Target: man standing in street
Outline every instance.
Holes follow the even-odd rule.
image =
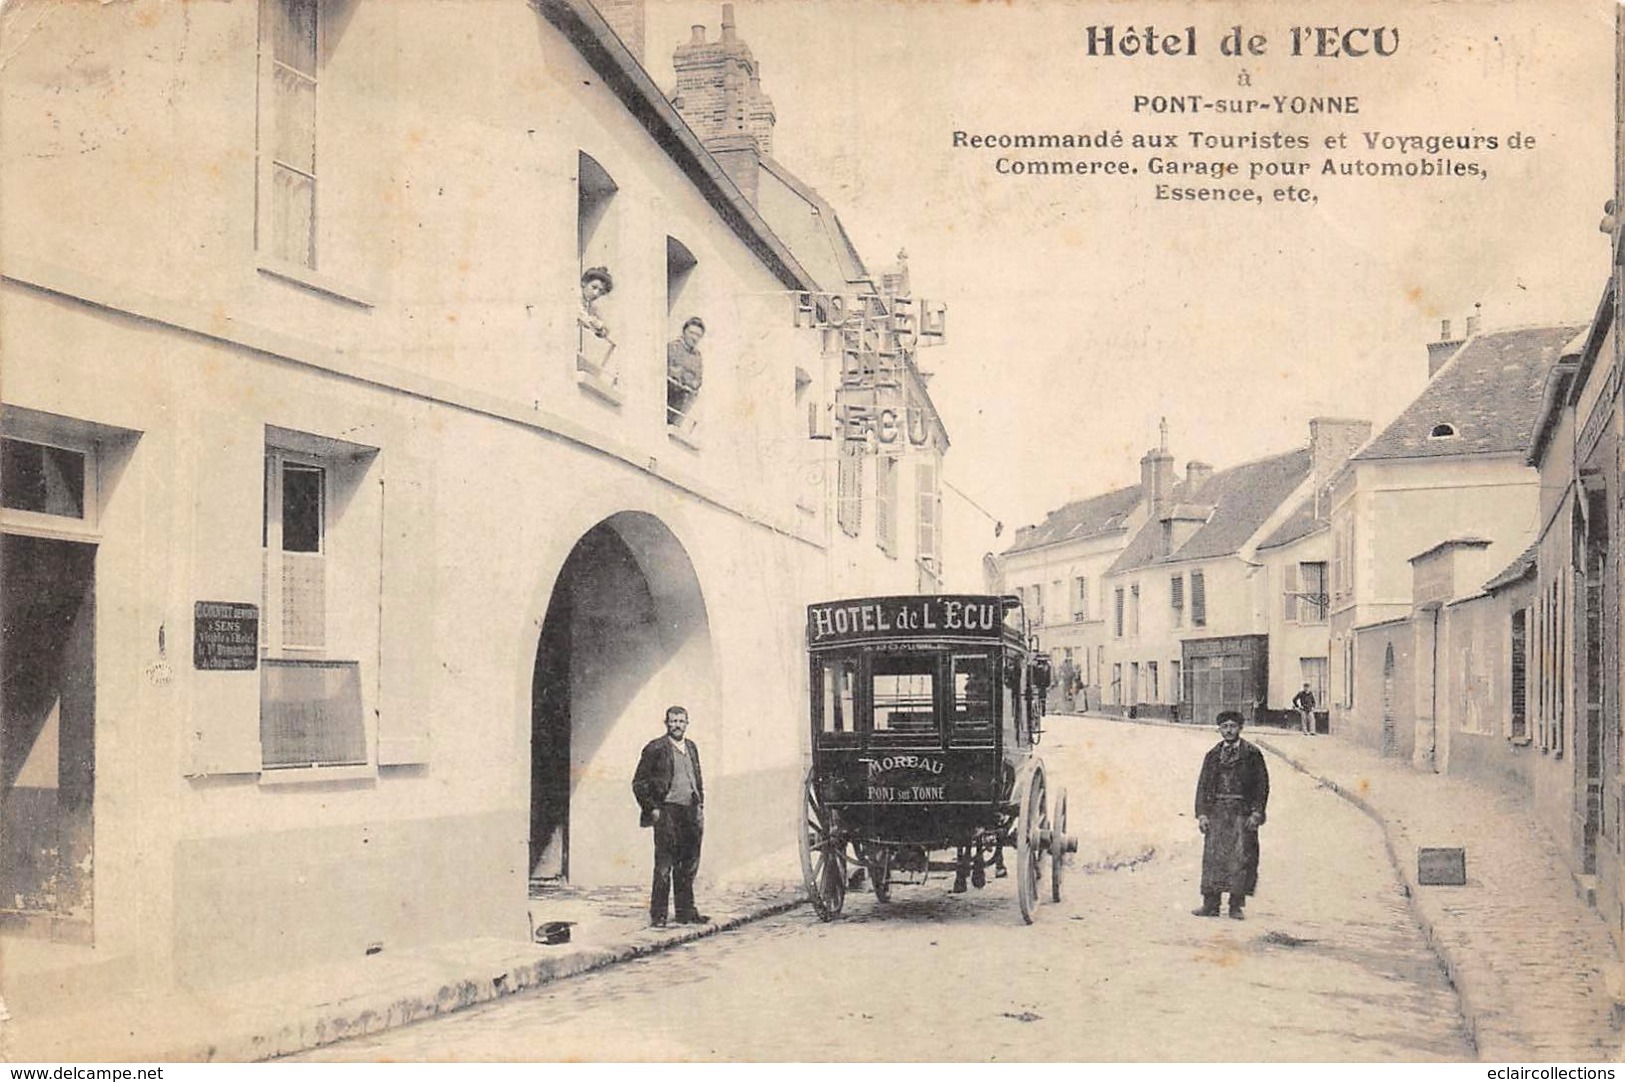
[[[1229,893],[1229,918],[1243,920],[1245,899],[1256,890],[1259,856],[1258,829],[1263,825],[1269,793],[1268,771],[1260,749],[1239,738],[1243,722],[1240,712],[1224,711],[1217,718],[1221,741],[1206,754],[1199,777],[1195,800],[1195,815],[1204,840],[1201,880],[1202,906],[1192,912],[1197,916],[1216,917],[1220,912],[1220,894]]]
[[[1302,728],[1302,732],[1306,735],[1315,735],[1316,730],[1314,713],[1317,703],[1308,683],[1304,683],[1301,690],[1297,694],[1292,701],[1293,708],[1299,712]]]
[[[697,745],[685,738],[690,719],[684,706],[668,707],[664,721],[666,734],[645,745],[631,786],[641,810],[640,825],[654,828],[654,865],[650,905],[650,926],[658,929],[668,926],[668,896],[675,889],[675,918],[678,924],[707,924],[711,919],[696,910],[692,887],[699,863],[703,830],[704,788]]]

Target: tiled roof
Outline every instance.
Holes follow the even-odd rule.
[[[1417,398],[1389,426],[1354,457],[1354,461],[1468,455],[1527,451],[1540,413],[1546,372],[1583,326],[1565,325],[1475,335],[1439,370]],[[1456,435],[1438,439],[1431,435],[1437,426],[1448,424]]]
[[[1141,502],[1141,486],[1134,485],[1086,499],[1073,501],[1048,514],[1042,523],[1021,528],[1006,555],[1013,554],[1046,545],[1092,537],[1123,526],[1128,517]]]
[[[1304,447],[1217,472],[1195,493],[1190,492],[1186,481],[1175,486],[1175,503],[1203,503],[1214,507],[1211,516],[1174,554],[1160,556],[1161,524],[1152,520],[1141,529],[1110,569],[1113,573],[1151,564],[1217,557],[1236,553],[1310,474],[1311,451]]]
[[[1259,545],[1260,549],[1284,546],[1329,527],[1326,517],[1316,517],[1316,502],[1313,496],[1307,498]],[[1322,500],[1322,511],[1327,504]]]
[[[1539,542],[1532,544],[1507,567],[1484,585],[1485,592],[1491,592],[1514,584],[1528,576],[1536,570]]]
[[[808,266],[833,267],[840,277],[840,281],[820,280],[820,288],[839,292],[846,283],[870,279],[869,273],[833,207],[814,189],[776,159],[764,155],[759,159],[762,169],[776,178],[812,208],[829,250],[815,253],[803,252],[794,253]],[[783,230],[779,235],[794,235],[792,230]],[[769,221],[770,225],[777,229],[783,224]]]

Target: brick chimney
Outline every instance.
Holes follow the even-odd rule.
[[[1370,437],[1372,429],[1371,421],[1328,417],[1317,417],[1310,420],[1311,469],[1314,488],[1317,493],[1328,484],[1333,476]]]
[[[1160,444],[1158,448],[1147,452],[1140,461],[1142,498],[1146,501],[1151,521],[1158,521],[1168,517],[1174,506],[1174,480],[1173,457],[1168,450],[1167,424],[1165,417],[1160,423]]]
[[[1200,493],[1210,479],[1213,473],[1213,468],[1211,464],[1200,461],[1194,460],[1187,462],[1186,475],[1187,499],[1199,502]]]
[[[1455,353],[1463,345],[1464,339],[1452,337],[1451,320],[1441,320],[1441,334],[1439,340],[1428,343],[1428,374],[1430,379]]]
[[[640,64],[645,62],[646,28],[645,0],[593,0],[594,5]]]
[[[708,43],[704,25],[693,26],[691,41],[675,48],[672,60],[678,81],[672,104],[749,200],[755,204],[760,158],[772,154],[772,135],[776,117],[771,100],[760,89],[760,71],[748,46],[737,38],[732,4],[723,4],[721,40]]]

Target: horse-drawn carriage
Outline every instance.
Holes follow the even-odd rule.
[[[1036,753],[1049,666],[1034,664],[1019,598],[975,595],[920,595],[832,601],[809,606],[807,630],[810,662],[811,765],[805,776],[801,858],[808,894],[821,919],[831,920],[841,912],[849,884],[867,877],[881,903],[889,900],[893,886],[927,881],[933,873],[953,872],[955,893],[1013,872],[1022,917],[1032,922],[1046,873],[1052,900],[1061,900],[1064,863],[1077,841],[1066,834],[1066,791],[1050,792],[1044,764]],[[1013,849],[1013,867],[1005,863],[1005,848]]]

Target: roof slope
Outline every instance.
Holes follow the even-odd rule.
[[[1212,515],[1177,551],[1165,556],[1161,554],[1161,524],[1151,520],[1138,533],[1111,568],[1112,573],[1149,565],[1215,557],[1236,554],[1309,475],[1312,463],[1310,448],[1305,447],[1247,463],[1214,474],[1197,493],[1189,492],[1187,481],[1175,486],[1174,502],[1212,505]]]
[[[1123,527],[1128,517],[1141,503],[1141,486],[1134,485],[1085,499],[1073,501],[1048,514],[1042,523],[1021,528],[1006,555],[1013,554],[1051,544],[1092,537]]]
[[[1354,461],[1526,452],[1533,436],[1541,409],[1543,388],[1550,366],[1583,326],[1565,325],[1480,334],[1468,340],[1435,375],[1419,396],[1384,431],[1353,457]],[[1440,424],[1451,425],[1456,434],[1447,438],[1433,438],[1431,432]]]
[[[1485,584],[1483,588],[1485,592],[1493,592],[1498,589],[1515,584],[1535,572],[1537,564],[1539,541],[1532,544],[1503,570]]]
[[[1316,518],[1316,499],[1311,496],[1301,502],[1283,522],[1263,541],[1258,545],[1260,549],[1284,546],[1328,527],[1328,521],[1323,517]]]
[[[830,291],[838,291],[845,283],[869,280],[869,273],[833,207],[816,190],[771,156],[764,155],[759,159],[762,170],[807,204],[817,221],[827,251],[814,252],[796,251],[796,255],[807,266],[823,272],[819,277],[819,286]],[[758,200],[758,209],[782,239],[796,237],[797,229],[787,227],[788,223],[773,220],[772,203]]]

